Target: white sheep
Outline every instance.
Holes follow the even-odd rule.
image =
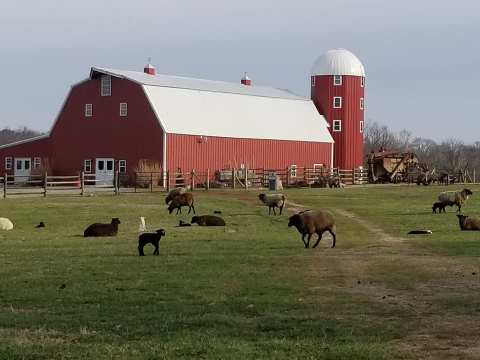
[[[6,218],[0,217],[0,230],[12,230],[14,226],[10,219]]]

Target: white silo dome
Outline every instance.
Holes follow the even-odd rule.
[[[365,77],[365,72],[364,67],[360,60],[352,53],[345,49],[333,49],[328,51],[317,59],[313,65],[311,75],[348,75]]]

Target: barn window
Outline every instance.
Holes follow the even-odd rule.
[[[128,104],[126,103],[120,103],[120,116],[122,117],[126,117],[128,114]]]
[[[39,169],[41,166],[41,158],[39,157],[34,157],[33,166],[34,169]]]
[[[342,128],[342,124],[341,120],[333,120],[333,131],[336,132],[341,132]]]
[[[296,166],[295,164],[290,166],[290,177],[297,177],[297,164]]]
[[[122,173],[126,173],[126,168],[127,164],[126,160],[119,160],[119,165],[118,163],[119,168],[119,172]]]
[[[360,109],[363,110],[364,110],[364,98],[360,98]]]
[[[364,87],[365,85],[365,77],[361,77],[361,87]]]
[[[314,87],[315,85],[315,76],[312,76],[311,79],[311,86]]]
[[[93,113],[93,109],[92,104],[85,104],[85,110],[84,108],[85,113],[85,117],[92,117]]]
[[[101,78],[101,96],[111,96],[111,76],[107,75],[103,75]]]
[[[89,173],[91,173],[92,169],[92,160],[90,159],[85,159],[84,162],[84,172]]]
[[[342,97],[333,97],[333,108],[342,108]]]
[[[335,86],[341,86],[342,84],[342,76],[340,75],[334,75],[334,79],[333,84]]]
[[[5,170],[10,170],[12,169],[13,161],[12,157],[5,157]]]
[[[360,133],[363,133],[364,127],[364,121],[360,121]]]

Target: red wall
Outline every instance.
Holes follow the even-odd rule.
[[[294,164],[300,167],[311,167],[315,164],[322,163],[330,167],[331,157],[331,144],[327,143],[292,141],[248,139],[237,139],[209,136],[206,141],[201,141],[199,136],[191,135],[167,134],[167,166],[170,171],[175,171],[179,166],[183,171],[194,169],[198,171],[224,169],[233,167],[240,168],[241,163],[249,168],[282,169]]]
[[[23,143],[16,145],[7,147],[0,149],[0,175],[6,173],[10,175],[14,175],[14,161],[11,170],[5,170],[5,157],[12,157],[12,161],[16,158],[31,158],[32,164],[33,167],[33,161],[35,157],[40,157],[42,160],[44,166],[46,161],[50,156],[51,152],[51,138],[42,138],[40,139]]]
[[[330,131],[335,141],[334,156],[334,166],[343,169],[348,169],[357,168],[363,165],[364,160],[363,151],[363,133],[360,132],[360,121],[364,121],[364,110],[360,110],[360,98],[364,97],[364,87],[361,86],[361,77],[342,75],[342,86],[333,86],[333,75],[320,75],[314,76],[315,85],[311,89],[311,97],[320,113],[325,116],[330,126]],[[333,96],[342,96],[342,109],[333,109]],[[342,120],[342,132],[333,132],[333,120]]]
[[[94,158],[110,158],[127,161],[127,171],[132,172],[140,159],[149,159],[162,163],[163,132],[145,96],[141,86],[127,80],[112,78],[112,96],[100,96],[100,79],[89,80],[73,87],[71,92],[51,133],[54,154],[53,167],[55,172],[61,174],[74,174],[83,168],[84,159],[91,159],[94,168]],[[119,102],[128,102],[128,117],[119,117]],[[84,108],[86,103],[91,103],[93,108],[93,117],[84,117]]]

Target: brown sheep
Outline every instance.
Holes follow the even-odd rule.
[[[196,216],[192,217],[191,224],[197,224],[200,226],[225,226],[225,221],[221,218],[217,216],[211,215],[205,215],[203,216]]]
[[[332,235],[333,239],[332,248],[334,248],[336,243],[336,228],[335,221],[332,215],[328,212],[320,210],[307,210],[294,215],[289,218],[288,227],[295,226],[302,236],[302,241],[304,242],[305,248],[309,248],[310,240],[313,234],[317,232],[318,238],[313,247],[314,248],[318,245],[324,232],[327,231]],[[307,241],[304,239],[308,235]]]
[[[451,206],[456,205],[458,209],[457,208],[457,212],[461,212],[461,208],[464,203],[468,200],[469,196],[473,194],[474,193],[470,190],[465,188],[466,189],[464,189],[460,191],[446,191],[441,193],[438,198],[438,201],[444,203],[449,206]]]
[[[195,213],[194,202],[193,194],[191,193],[185,193],[176,196],[172,199],[169,205],[168,210],[170,214],[172,213],[174,209],[178,209],[177,210],[176,214],[180,213],[181,215],[181,207],[186,206],[190,207],[189,208],[188,214],[193,210],[194,215]]]
[[[175,196],[186,193],[187,191],[188,190],[184,187],[178,187],[180,188],[175,188],[170,191],[165,199],[165,203],[168,205],[170,201],[172,201]]]
[[[461,215],[457,215],[458,219],[459,219],[459,223],[461,230],[480,230],[480,218],[476,217],[472,217]]]

